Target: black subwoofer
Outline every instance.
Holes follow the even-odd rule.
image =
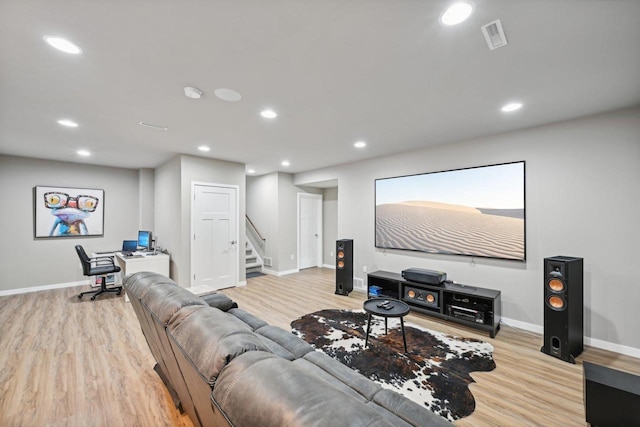
[[[342,295],[348,295],[353,289],[353,240],[351,239],[336,240],[336,287],[335,294]]]
[[[620,371],[607,367],[594,364],[584,361],[583,365],[584,375],[584,404],[586,421],[592,426],[602,427],[627,426],[640,426],[640,377],[627,372]]]
[[[541,351],[547,354],[571,363],[575,363],[575,359],[583,350],[584,343],[583,318],[583,258],[557,256],[544,259],[544,341]]]

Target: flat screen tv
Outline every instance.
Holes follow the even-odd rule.
[[[438,254],[458,255],[522,261],[526,260],[525,229],[525,161],[507,163],[397,177],[375,179],[375,244],[376,248],[416,251]]]

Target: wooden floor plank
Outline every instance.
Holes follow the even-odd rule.
[[[0,297],[0,426],[169,426],[192,427],[189,418],[175,409],[162,383],[153,370],[154,362],[132,308],[122,296],[106,295],[95,301],[77,299],[77,294],[85,288],[77,287]],[[585,426],[582,389],[582,361],[589,361],[640,374],[640,360],[587,346],[575,366],[541,353],[542,336],[504,325],[494,340],[484,333],[411,312],[406,321],[437,331],[484,340],[494,345],[495,371],[471,373],[476,382],[470,386],[476,401],[476,410],[472,415],[456,422],[460,426]],[[290,330],[290,322],[310,312],[328,308],[361,309],[366,294],[354,291],[348,296],[334,295],[335,271],[314,267],[295,274],[279,277],[268,275],[250,279],[247,286],[221,291],[238,302],[241,307],[274,325]]]

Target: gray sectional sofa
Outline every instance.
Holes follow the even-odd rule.
[[[288,426],[442,426],[451,424],[423,407],[394,392],[385,389],[319,351],[291,333],[271,325],[238,307],[232,300],[220,293],[199,297],[176,285],[171,279],[155,273],[140,272],[126,278],[124,285],[151,351],[157,363],[154,368],[162,379],[178,407],[188,414],[195,426],[279,427]]]

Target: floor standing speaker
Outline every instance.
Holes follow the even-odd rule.
[[[336,287],[335,294],[347,296],[353,289],[353,240],[351,239],[336,240]]]
[[[584,343],[583,338],[583,258],[560,256],[544,258],[544,343],[541,349],[542,352],[570,363],[575,363],[575,359],[583,350]]]

